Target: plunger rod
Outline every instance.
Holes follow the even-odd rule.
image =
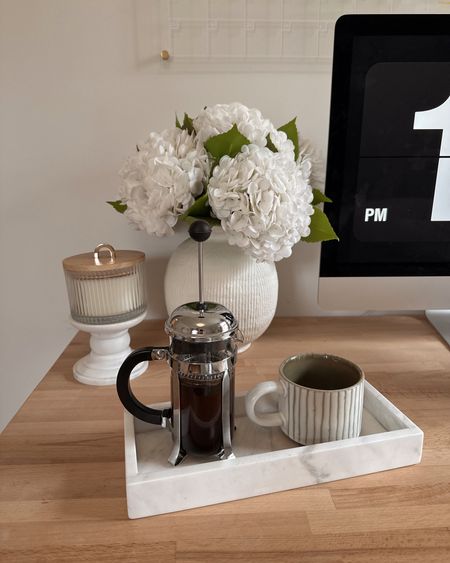
[[[203,291],[203,242],[198,242],[198,282],[199,296],[199,300],[200,308],[204,310]]]
[[[200,311],[204,310],[205,306],[203,298],[203,242],[207,240],[211,233],[211,227],[206,221],[198,220],[191,224],[189,231],[191,238],[198,243],[198,276],[199,298],[199,307]]]

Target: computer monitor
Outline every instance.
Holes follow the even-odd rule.
[[[319,305],[326,310],[438,310],[437,315],[447,327],[450,339],[450,256],[450,15],[350,15],[341,17],[336,23],[332,82],[330,123],[325,193],[334,201],[324,207],[340,239],[322,244],[319,286]]]

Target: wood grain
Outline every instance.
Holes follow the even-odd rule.
[[[327,352],[345,357],[361,365],[369,381],[419,425],[425,432],[423,462],[416,466],[162,516],[131,521],[126,516],[122,409],[113,388],[87,387],[72,380],[72,364],[88,351],[88,335],[79,333],[53,366],[0,437],[0,561],[9,563],[32,562],[220,562],[235,561],[296,562],[442,562],[450,559],[450,351],[422,316],[388,316],[384,317],[276,319],[266,334],[238,359],[237,388],[242,393],[261,380],[276,378],[279,363],[289,355],[302,352]],[[165,401],[169,395],[168,369],[163,362],[154,363],[149,372],[133,383],[134,392],[145,402]],[[162,321],[147,321],[132,331],[133,347],[166,344]]]

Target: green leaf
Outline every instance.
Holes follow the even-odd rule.
[[[295,160],[297,161],[299,154],[299,143],[298,132],[296,124],[296,117],[289,122],[282,126],[277,130],[285,132],[288,138],[293,142],[294,146],[294,150]]]
[[[207,192],[194,201],[194,202],[188,210],[183,214],[181,218],[184,219],[188,217],[201,218],[210,217],[210,207],[208,201],[208,197]]]
[[[185,113],[183,122],[182,129],[187,130],[189,134],[193,134],[192,133],[194,130],[193,123],[193,119],[189,117],[187,113]]]
[[[324,212],[318,208],[315,208],[314,213],[311,218],[310,228],[311,232],[309,236],[302,239],[303,241],[308,242],[318,242],[332,240],[339,240],[339,239]]]
[[[121,200],[117,200],[115,201],[107,201],[107,203],[111,205],[116,211],[123,214],[127,209],[127,205],[122,203],[122,201]]]
[[[190,224],[199,219],[205,220],[207,222],[212,226],[219,226],[221,222],[217,219],[210,216],[210,207],[208,201],[208,197],[207,192],[197,199],[189,209],[182,215],[181,215],[180,219],[189,224]]]
[[[247,145],[251,142],[239,132],[236,123],[229,131],[209,138],[204,145],[206,149],[211,155],[214,158],[218,161],[223,156],[227,155],[233,158],[240,152],[242,146]]]
[[[268,134],[266,138],[266,144],[267,148],[271,150],[273,152],[278,152],[278,150],[273,143],[270,137],[270,134]]]
[[[182,127],[177,116],[177,114],[175,114],[176,120],[176,127],[181,129]]]
[[[312,205],[314,206],[320,203],[326,202],[328,203],[332,203],[332,200],[325,195],[324,193],[317,189],[313,189],[313,200],[311,204]]]

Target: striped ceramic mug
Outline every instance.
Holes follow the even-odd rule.
[[[294,441],[306,445],[356,437],[360,435],[363,408],[364,374],[360,367],[346,359],[331,355],[310,353],[293,356],[286,359],[279,368],[280,380],[263,382],[254,387],[246,396],[246,415],[255,423],[262,426],[280,426],[283,432]],[[256,413],[258,399],[269,393],[276,393],[278,397],[278,412],[270,413]]]

